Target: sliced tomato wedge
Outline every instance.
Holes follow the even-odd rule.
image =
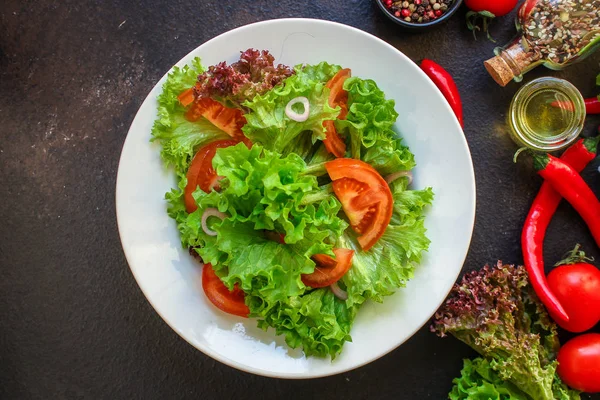
[[[336,73],[336,75],[327,82],[326,87],[330,89],[330,92],[328,102],[331,107],[335,107],[340,106],[341,110],[338,119],[345,119],[347,115],[348,109],[347,105],[348,99],[348,93],[343,88],[345,80],[351,76],[351,69],[342,69]],[[323,143],[328,151],[338,157],[343,157],[346,150],[346,145],[337,132],[333,120],[328,120],[323,123],[325,130],[326,137]]]
[[[246,120],[241,110],[227,107],[212,99],[208,98],[201,98],[196,100],[187,112],[185,116],[187,120],[192,122],[197,120],[201,117],[205,118],[218,128],[222,130],[232,137],[241,140],[245,137],[241,129],[246,124]]]
[[[393,210],[393,200],[391,192],[387,183],[373,167],[363,161],[347,158],[339,158],[324,164],[331,179],[334,192],[342,204],[343,209],[354,231],[359,234],[358,241],[364,251],[369,250],[382,236],[390,222]]]
[[[202,286],[206,296],[217,308],[227,313],[247,318],[250,312],[249,308],[245,303],[245,294],[236,284],[232,292],[227,288],[216,274],[211,264],[208,263],[204,265],[202,273]]]
[[[327,120],[322,122],[325,129],[325,133],[326,137],[323,141],[323,143],[328,152],[334,155],[339,158],[344,157],[346,150],[346,145],[337,132],[333,120]]]
[[[186,107],[192,103],[193,103],[194,99],[194,95],[193,88],[189,88],[178,95],[178,99],[182,106]]]
[[[220,178],[217,174],[212,165],[212,161],[218,148],[222,148],[231,146],[237,144],[238,140],[229,139],[225,140],[219,140],[211,143],[201,148],[194,157],[186,175],[187,179],[187,184],[184,191],[184,200],[187,212],[192,213],[198,208],[192,194],[198,186],[207,193],[213,188],[218,190],[218,182]]]
[[[328,286],[336,282],[344,276],[350,268],[352,264],[352,259],[354,254],[353,250],[339,248],[333,250],[336,257],[335,259],[327,255],[322,254],[314,255],[313,259],[317,264],[313,273],[309,274],[303,274],[301,277],[303,283],[307,286],[314,288],[319,288]]]

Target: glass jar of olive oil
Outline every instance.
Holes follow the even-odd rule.
[[[562,79],[550,77],[544,77],[533,80],[522,87],[516,94],[511,103],[509,113],[509,122],[512,139],[519,145],[530,148],[534,150],[548,152],[556,151],[564,148],[576,140],[583,127],[585,116],[585,104],[582,95],[571,83]]]

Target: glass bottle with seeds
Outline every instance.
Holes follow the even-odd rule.
[[[523,74],[541,64],[551,69],[560,70],[586,57],[600,46],[600,0],[526,0],[519,10],[517,17],[517,28],[520,33],[514,40],[504,47],[495,49],[496,56],[484,62],[487,70],[497,83],[504,86],[514,79],[517,83],[522,80]]]

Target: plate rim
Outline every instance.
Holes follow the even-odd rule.
[[[431,316],[407,335],[404,339],[385,351],[366,357],[360,362],[343,368],[316,374],[306,373],[300,373],[274,372],[261,369],[257,369],[238,362],[213,350],[209,347],[201,347],[190,340],[160,312],[149,294],[140,283],[140,280],[131,264],[132,257],[125,248],[123,233],[119,216],[123,212],[119,204],[119,188],[123,185],[121,176],[121,164],[124,158],[124,151],[130,138],[131,130],[139,116],[143,105],[150,99],[154,92],[166,78],[173,68],[198,51],[199,48],[223,37],[261,25],[268,25],[288,22],[301,23],[313,23],[336,26],[342,29],[348,29],[378,42],[408,61],[421,74],[426,77],[425,73],[419,68],[417,64],[400,50],[375,35],[352,26],[338,22],[314,18],[276,18],[256,22],[240,26],[222,33],[200,44],[180,58],[175,64],[170,67],[152,87],[141,103],[130,125],[123,143],[119,160],[115,185],[115,211],[120,242],[130,271],[133,276],[138,287],[153,309],[168,326],[190,345],[211,358],[228,366],[247,373],[272,378],[299,380],[321,378],[340,374],[360,368],[377,360],[391,353],[412,337],[429,322]],[[473,194],[469,214],[470,227],[466,249],[461,262],[461,268],[457,271],[454,281],[458,278],[461,273],[470,249],[475,225],[477,197],[475,173],[471,151],[463,129],[460,125],[456,116],[447,101],[443,100],[444,106],[451,115],[456,126],[464,134],[458,138],[468,155],[469,177],[470,188]],[[444,98],[442,93],[429,78],[425,80],[433,87],[438,94]],[[452,288],[451,284],[437,308],[441,306]]]

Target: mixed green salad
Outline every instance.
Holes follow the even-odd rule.
[[[158,98],[158,116],[152,130],[152,140],[160,142],[162,159],[176,173],[178,186],[166,194],[169,215],[176,221],[183,246],[203,261],[203,288],[210,301],[221,310],[235,315],[258,318],[258,326],[266,330],[271,326],[293,348],[301,347],[307,356],[336,357],[350,336],[353,321],[362,304],[369,299],[379,302],[407,283],[429,245],[424,224],[424,210],[433,200],[432,189],[409,190],[415,158],[392,128],[398,116],[393,100],[387,99],[374,81],[351,76],[351,71],[325,62],[314,65],[298,65],[293,68],[276,64],[269,51],[249,49],[241,53],[240,60],[230,65],[223,62],[205,69],[198,57],[183,68],[173,67]]]

